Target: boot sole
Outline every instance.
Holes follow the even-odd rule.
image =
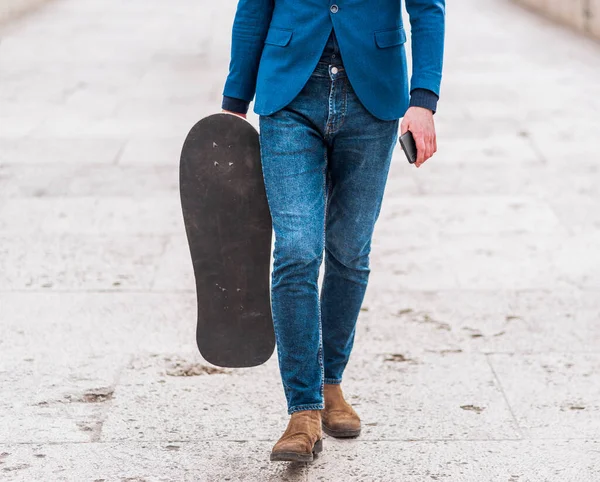
[[[354,438],[359,436],[361,432],[361,428],[354,430],[335,430],[328,427],[324,424],[322,424],[322,429],[326,434],[335,438]]]
[[[320,440],[316,441],[310,454],[299,453],[291,452],[283,452],[271,453],[270,458],[271,461],[278,461],[301,462],[312,462],[314,459],[314,454],[322,453],[323,447],[323,442],[321,438]]]

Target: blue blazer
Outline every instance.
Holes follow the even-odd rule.
[[[222,95],[250,101],[255,97],[254,112],[260,115],[269,115],[286,106],[303,88],[315,68],[333,27],[338,42],[343,63],[349,80],[358,98],[373,115],[383,120],[393,120],[403,116],[409,105],[409,91],[418,88],[427,89],[439,95],[442,71],[445,24],[445,0],[405,0],[410,19],[412,44],[412,74],[409,86],[405,48],[406,36],[401,11],[402,0],[239,0],[232,30],[231,61]]]

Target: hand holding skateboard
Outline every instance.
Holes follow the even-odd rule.
[[[245,119],[247,118],[247,115],[243,113],[241,113],[230,111],[223,109],[222,108],[222,113],[227,113],[236,115]]]

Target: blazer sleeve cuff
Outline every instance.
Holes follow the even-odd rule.
[[[246,114],[249,108],[249,102],[245,100],[227,96],[223,96],[222,105],[222,109],[233,112],[237,113]]]
[[[431,110],[434,114],[437,109],[437,103],[440,97],[432,91],[427,89],[421,88],[416,88],[411,91],[410,102],[409,106],[413,106],[425,108]]]

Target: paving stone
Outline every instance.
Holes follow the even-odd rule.
[[[142,166],[102,166],[98,165],[72,176],[69,186],[68,195],[79,196],[129,196],[134,198],[175,196],[179,196],[179,173],[170,166],[162,166],[156,165],[149,168]],[[121,182],[126,179],[130,182]]]
[[[376,353],[401,354],[407,358],[418,357],[422,352],[447,353],[473,352],[490,353],[501,352],[512,353],[583,352],[596,350],[600,341],[600,331],[597,321],[600,316],[598,302],[592,304],[593,292],[589,294],[589,302],[584,300],[577,291],[527,291],[519,292],[491,290],[454,290],[431,292],[406,291],[401,293],[373,289],[369,287],[359,319],[354,350],[359,353]]]
[[[187,130],[181,131],[181,137],[177,138],[163,139],[134,139],[130,140],[125,148],[123,153],[119,160],[119,164],[123,165],[134,164],[152,165],[159,164],[166,164],[171,165],[175,170],[178,167],[183,143],[188,130],[194,125],[195,121],[188,124]]]
[[[150,482],[174,480],[214,480],[315,481],[356,480],[365,481],[398,480],[420,482],[424,480],[457,480],[468,482],[495,480],[538,482],[554,480],[593,482],[598,478],[598,443],[578,441],[492,442],[487,441],[465,442],[438,441],[434,442],[379,442],[339,441],[328,438],[325,442],[325,451],[311,464],[270,463],[267,456],[272,446],[271,442],[185,442],[175,441],[135,443],[130,442],[79,444],[70,445],[68,452],[58,445],[1,445],[7,470],[3,475],[9,481],[37,480],[51,473],[54,481],[70,481],[75,474],[89,480],[145,480]],[[135,464],[127,463],[134,458]]]
[[[87,164],[102,163],[111,164],[115,162],[118,154],[124,144],[123,140],[107,139],[77,139],[69,138],[63,139],[29,138],[12,141],[6,140],[1,141],[2,148],[0,152],[0,164],[19,164],[30,163],[35,164],[58,163],[66,163]]]
[[[186,294],[169,294],[153,295],[129,293],[84,293],[65,296],[59,293],[12,293],[0,295],[0,318],[4,321],[0,327],[0,384],[11,388],[5,392],[1,403],[0,432],[2,442],[50,441],[58,443],[75,441],[82,442],[99,439],[105,414],[113,395],[119,372],[135,354],[169,349],[195,350],[195,298]]]
[[[539,177],[545,169],[525,163],[500,162],[480,163],[476,164],[465,158],[464,162],[450,164],[433,162],[427,166],[428,170],[422,169],[410,173],[419,188],[419,193],[424,196],[501,196],[517,195],[521,196],[528,194],[538,197],[547,192],[548,186]]]
[[[565,120],[561,127],[546,123],[541,128],[534,124],[529,127],[532,132],[532,140],[536,149],[545,161],[561,166],[564,171],[570,164],[579,162],[583,163],[598,164],[599,154],[595,144],[585,141],[597,131],[600,125],[596,119],[590,121],[578,119],[574,121]],[[556,115],[557,119],[564,116]]]
[[[48,195],[61,195],[66,192],[72,173],[76,172],[81,167],[74,165],[67,167],[56,165],[43,166],[31,165],[26,166],[20,165],[12,165],[0,164],[0,198],[4,198],[24,196],[31,197],[38,197]]]
[[[519,433],[497,383],[484,355],[453,353],[422,353],[417,357],[412,358],[395,353],[384,353],[377,355],[367,355],[363,352],[362,356],[351,359],[344,375],[344,391],[364,422],[363,440],[408,439],[412,440],[455,439],[519,439]]]
[[[566,23],[579,29],[584,31],[585,17],[584,13],[586,9],[583,0],[568,1],[562,0],[550,0],[549,2],[538,0],[520,0],[521,3],[538,10],[549,16]]]
[[[119,385],[115,392],[112,408],[103,427],[102,441],[129,440],[276,440],[283,432],[287,423],[284,394],[279,376],[275,356],[263,366],[247,369],[218,369],[212,374],[211,368],[196,352],[172,354],[161,353],[134,359],[121,375]],[[141,403],[146,407],[143,411],[138,410]]]
[[[54,137],[62,140],[77,137],[97,139],[132,137],[174,137],[188,132],[191,127],[189,120],[185,119],[176,119],[168,124],[162,124],[151,118],[123,119],[106,118],[100,119],[89,118],[86,114],[72,113],[65,110],[54,114],[42,122],[31,134],[36,137]]]
[[[66,342],[62,340],[50,349],[42,346],[42,351],[20,352],[20,357],[9,357],[14,351],[5,352],[0,359],[0,383],[5,387],[0,405],[0,443],[28,443],[32,441],[59,443],[94,441],[99,438],[106,409],[112,396],[120,366],[125,364],[123,355],[97,356],[85,353],[85,346],[61,348]],[[9,341],[26,336],[28,329],[12,334]]]
[[[461,162],[483,163],[490,162],[504,162],[508,163],[515,162],[540,163],[541,159],[527,140],[513,135],[515,136],[505,137],[495,136],[491,138],[469,139],[446,139],[438,146],[437,161],[446,163]],[[477,110],[489,113],[491,107],[486,104],[485,108],[480,108]]]
[[[553,204],[564,200],[565,204],[572,200],[580,200],[597,199],[600,195],[597,179],[598,173],[597,163],[592,159],[580,161],[577,170],[570,170],[558,164],[539,166],[523,163],[495,163],[477,164],[467,161],[454,164],[431,163],[427,169],[407,170],[407,173],[411,174],[419,188],[419,194],[426,196],[505,196],[523,197],[524,195]],[[565,190],[565,184],[570,187]],[[451,178],[452,182],[447,181]]]
[[[104,237],[100,236],[82,237],[64,235],[66,236],[37,236],[33,238],[28,236],[0,237],[0,290],[49,289],[87,290],[94,289],[112,290],[125,289],[148,289],[153,282],[156,266],[163,252],[165,241],[162,237]]]
[[[553,438],[596,438],[600,432],[600,388],[593,382],[600,365],[600,354],[568,353],[564,354],[540,354],[534,355],[500,354],[491,355],[490,360],[506,394],[507,399],[524,434],[528,438],[548,439]]]
[[[0,135],[2,139],[6,138],[10,139],[17,138],[21,138],[30,135],[40,123],[39,119],[26,118],[13,116],[7,117],[0,115],[0,124],[3,126]]]
[[[157,165],[150,168],[138,165],[126,166],[119,166],[99,164],[85,165],[70,163],[68,164],[25,165],[9,164],[0,165],[0,198],[38,198],[96,196],[117,197],[129,197],[135,199],[150,197],[178,196],[178,172],[171,167]],[[122,182],[127,179],[131,182]]]
[[[562,237],[555,232],[545,235],[541,234],[514,233],[510,235],[495,234],[446,234],[434,232],[434,237],[417,240],[417,234],[405,239],[399,236],[391,237],[379,236],[387,230],[396,228],[380,226],[376,230],[371,256],[371,270],[385,271],[390,276],[389,281],[397,290],[431,290],[463,288],[524,290],[522,289],[597,289],[600,284],[599,272],[600,262],[596,254],[599,238],[598,231],[592,231],[583,236],[574,235]],[[377,283],[384,280],[377,277],[373,282]]]
[[[576,233],[564,239],[556,249],[553,257],[557,267],[557,270],[567,282],[586,290],[598,290],[600,287],[600,260],[597,255],[597,248],[600,242],[600,231],[596,230],[592,230],[584,234]]]
[[[156,290],[191,290],[195,291],[195,282],[192,261],[189,248],[185,234],[175,236],[171,236],[166,246],[164,255],[158,267],[153,288]]]
[[[561,222],[568,228],[570,233],[579,236],[585,236],[591,232],[596,232],[600,230],[600,210],[598,210],[598,196],[591,196],[580,195],[573,196],[569,199],[563,198],[552,203],[552,208]],[[586,186],[581,188],[586,190],[593,188],[586,182]]]
[[[396,290],[428,290],[453,289],[458,287],[458,280],[453,267],[448,266],[446,262],[445,244],[439,238],[436,233],[430,238],[424,237],[417,240],[414,236],[407,237],[397,236],[391,238],[378,234],[386,228],[380,223],[375,230],[370,257],[371,272],[385,274],[385,277],[375,275],[370,278],[369,285],[374,289],[388,289],[392,287]]]
[[[178,293],[90,292],[74,293],[49,292],[20,292],[0,293],[0,317],[3,321],[0,327],[0,349],[5,359],[23,362],[27,359],[37,360],[37,355],[55,354],[58,346],[62,355],[84,353],[95,356],[132,356],[143,353],[157,353],[164,349],[174,352],[178,350],[196,351],[196,301],[194,292]],[[77,343],[67,343],[64,339],[77,340]]]
[[[374,481],[385,480],[421,481],[430,480],[455,480],[463,482],[494,481],[498,480],[535,482],[561,480],[593,482],[600,474],[598,444],[594,442],[516,442],[512,441],[492,442],[487,441],[467,442],[422,442],[356,443],[327,439],[325,443],[326,451],[308,470],[308,481],[347,480]]]
[[[531,235],[521,234],[509,236],[482,236],[457,236],[449,235],[444,239],[445,269],[449,271],[454,270],[460,287],[467,288],[476,286],[481,289],[571,289],[576,288],[597,289],[600,282],[598,276],[598,266],[600,262],[595,254],[598,238],[596,231],[586,236],[577,236]]]
[[[522,233],[558,233],[561,229],[559,221],[552,209],[545,203],[531,198],[511,196],[501,197],[488,196],[484,199],[480,196],[438,196],[433,195],[426,197],[409,198],[399,196],[388,199],[380,216],[378,236],[404,236],[413,234],[415,238],[432,236],[436,234],[442,237],[447,234],[499,234],[515,232]]]
[[[38,232],[50,234],[65,233],[87,235],[116,235],[120,234],[141,235],[158,235],[185,232],[178,196],[174,195],[170,197],[156,197],[145,199],[137,199],[130,197],[114,197],[92,198],[88,197],[43,199],[9,199],[0,210],[0,228],[5,234]],[[29,213],[28,217],[23,219],[23,212]]]
[[[272,442],[247,442],[242,440],[235,442],[184,442],[173,440],[157,442],[144,442],[71,444],[67,448],[59,445],[0,445],[3,456],[2,473],[3,480],[18,481],[42,480],[49,476],[55,481],[83,480],[168,482],[173,480],[190,481],[228,481],[303,482],[307,480],[308,464],[271,463],[268,458]]]

